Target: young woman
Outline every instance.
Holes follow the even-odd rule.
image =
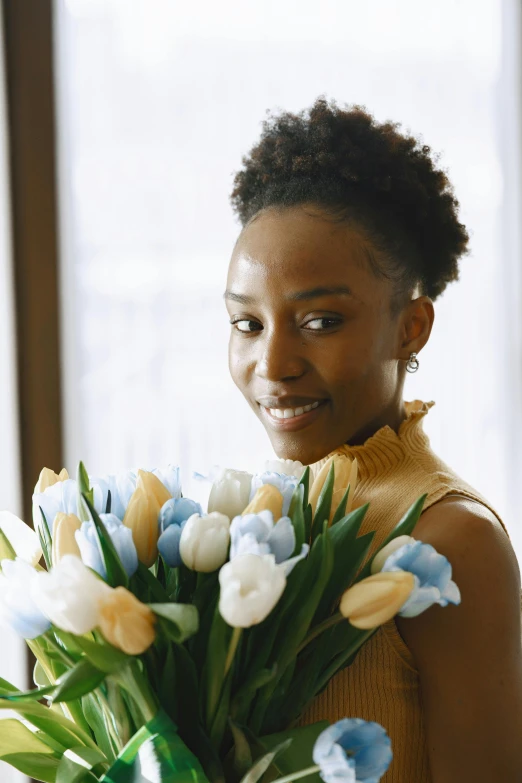
[[[340,673],[307,711],[305,722],[354,716],[382,723],[391,736],[395,756],[384,783],[514,783],[522,782],[522,661],[519,568],[502,521],[489,502],[432,452],[422,422],[434,402],[403,402],[404,373],[419,368],[418,355],[428,341],[434,320],[434,301],[458,275],[458,259],[467,249],[468,236],[457,215],[458,205],[446,176],[433,162],[429,148],[404,135],[394,123],[379,124],[360,107],[343,110],[320,98],[308,112],[271,116],[235,179],[232,201],[243,227],[233,252],[225,296],[232,326],[229,355],[231,376],[266,429],[277,456],[320,467],[334,452],[358,459],[359,481],[354,497],[355,506],[371,501],[364,530],[376,529],[375,545],[379,544],[416,498],[428,493],[414,537],[431,544],[449,559],[463,598],[460,607],[434,607],[417,618],[390,622],[376,633],[349,668]]]

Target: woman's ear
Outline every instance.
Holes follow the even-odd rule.
[[[405,308],[401,316],[401,327],[399,331],[400,341],[399,349],[400,353],[407,352],[406,356],[400,356],[400,358],[408,359],[411,352],[419,353],[429,340],[435,317],[433,302],[428,296],[421,296],[411,301]]]

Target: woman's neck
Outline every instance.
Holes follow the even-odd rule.
[[[346,442],[346,445],[353,446],[363,445],[367,439],[374,435],[378,430],[387,425],[398,434],[400,426],[407,417],[404,401],[401,398],[398,402],[394,402],[393,405],[380,412],[379,416],[375,418],[369,423],[366,424]]]

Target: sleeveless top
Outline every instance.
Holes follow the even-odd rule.
[[[419,678],[413,657],[392,620],[381,627],[363,647],[352,664],[337,674],[311,704],[300,721],[302,726],[325,719],[334,722],[344,717],[357,717],[383,724],[392,740],[393,761],[382,779],[382,783],[432,783],[422,709]],[[431,450],[428,437],[423,430],[422,421],[435,402],[414,401],[405,403],[407,418],[401,423],[398,434],[387,424],[360,446],[343,445],[312,466],[315,474],[333,454],[340,453],[357,459],[359,472],[352,509],[371,502],[359,534],[376,530],[372,548],[374,553],[412,504],[424,493],[428,493],[423,506],[423,511],[448,495],[460,495],[479,502],[488,508],[505,528],[500,516],[485,498],[457,475]]]

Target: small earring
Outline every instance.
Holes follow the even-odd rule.
[[[419,362],[417,358],[417,353],[412,352],[407,363],[406,368],[408,372],[413,373],[417,371],[419,367]]]

